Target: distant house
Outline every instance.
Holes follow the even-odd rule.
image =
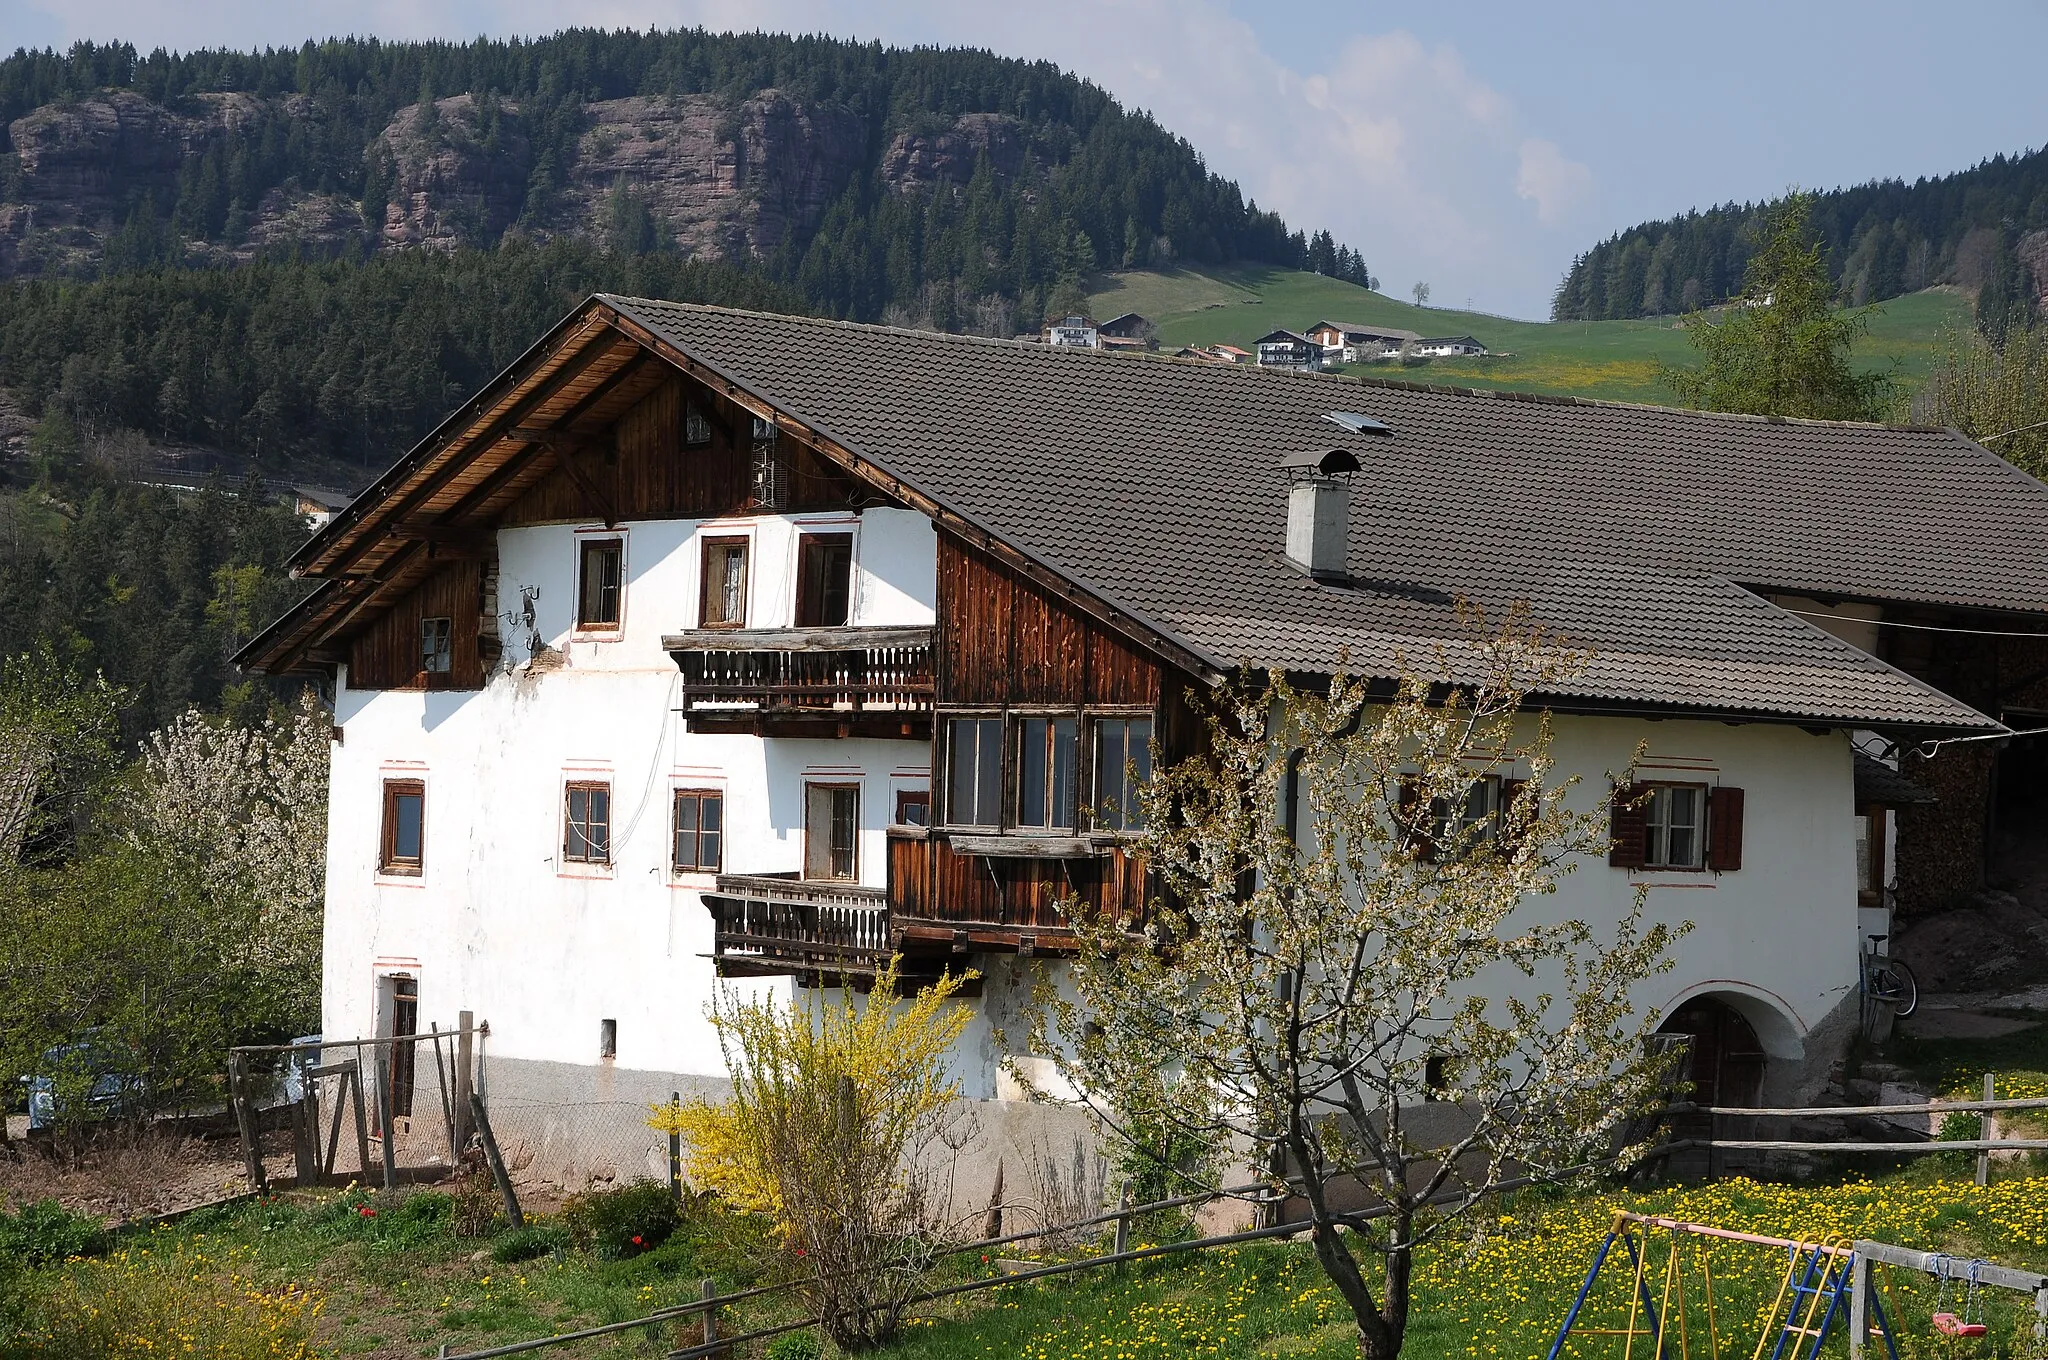
[[[1251,352],[1235,346],[1226,344],[1216,344],[1208,347],[1209,353],[1222,361],[1232,363],[1243,363],[1254,358]]]
[[[1421,338],[1416,340],[1413,352],[1418,355],[1429,357],[1451,357],[1484,355],[1487,348],[1474,337],[1466,335],[1453,337]]]
[[[1322,347],[1315,341],[1302,334],[1279,328],[1259,338],[1255,343],[1258,366],[1308,372],[1320,371],[1326,365]]]
[[[1129,349],[1152,350],[1157,348],[1156,328],[1150,320],[1137,313],[1125,313],[1098,324],[1099,347],[1111,349]]]
[[[325,488],[305,486],[293,486],[290,491],[296,512],[314,529],[327,525],[339,511],[346,508],[353,501],[353,496],[346,492]]]
[[[1404,345],[1420,341],[1419,333],[1402,329],[1322,320],[1305,333],[1322,347],[1326,359],[1344,363],[1372,362],[1397,356]]]
[[[1040,335],[1041,342],[1051,346],[1090,349],[1102,349],[1100,325],[1092,318],[1080,315],[1068,315],[1055,320],[1049,320]]]
[[[1217,353],[1213,349],[1200,346],[1183,345],[1168,352],[1168,357],[1183,359],[1206,363],[1226,363],[1235,362],[1231,358]]]

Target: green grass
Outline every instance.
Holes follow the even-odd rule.
[[[1382,364],[1356,367],[1349,371],[1455,385],[1669,404],[1674,396],[1658,379],[1661,366],[1693,363],[1693,351],[1672,318],[1632,321],[1553,323],[1509,320],[1447,308],[1422,308],[1324,276],[1262,267],[1213,270],[1133,271],[1091,279],[1090,307],[1098,317],[1133,310],[1155,321],[1162,347],[1226,342],[1248,348],[1257,337],[1277,328],[1304,329],[1321,319],[1377,324],[1434,335],[1472,334],[1504,357],[1433,361],[1412,367]],[[1931,290],[1886,302],[1855,354],[1860,367],[1894,371],[1908,393],[1931,372],[1943,324],[1968,322],[1968,300],[1952,290]]]

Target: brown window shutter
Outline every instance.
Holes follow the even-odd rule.
[[[1427,830],[1427,812],[1420,804],[1420,793],[1414,781],[1402,780],[1399,791],[1399,810],[1401,826],[1407,848],[1419,862],[1434,863],[1436,856],[1436,847],[1434,839]]]
[[[1647,836],[1646,811],[1643,801],[1646,788],[1638,783],[1616,789],[1611,807],[1609,864],[1614,867],[1641,868],[1645,865]]]
[[[1519,837],[1513,834],[1510,821],[1527,781],[1503,778],[1500,784],[1497,825],[1499,830],[1499,844],[1502,851],[1510,853],[1517,848]]]
[[[1744,794],[1743,789],[1723,786],[1710,790],[1708,805],[1708,843],[1707,868],[1717,872],[1735,871],[1741,868],[1743,832]]]

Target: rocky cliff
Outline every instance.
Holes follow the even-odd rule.
[[[290,178],[259,188],[218,233],[194,232],[191,213],[169,214],[204,159],[240,156],[260,137],[315,129],[320,114],[307,96],[198,95],[166,108],[126,89],[39,107],[8,125],[12,153],[0,158],[0,275],[90,274],[145,199],[164,214],[168,257],[219,264],[285,245],[317,255],[493,244],[511,230],[542,237],[566,233],[605,237],[628,211],[657,244],[672,243],[688,253],[762,257],[814,230],[831,203],[864,173],[901,192],[920,192],[943,180],[965,183],[984,154],[1000,177],[1014,175],[1032,150],[1030,129],[1013,117],[977,112],[883,140],[847,107],[764,89],[738,100],[706,95],[637,96],[585,103],[578,113],[568,164],[541,163],[520,102],[462,95],[401,108],[363,152],[362,192]]]

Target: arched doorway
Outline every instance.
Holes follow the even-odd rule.
[[[1684,1078],[1692,1084],[1691,1101],[1697,1105],[1755,1107],[1759,1102],[1767,1056],[1750,1022],[1729,1004],[1714,996],[1701,996],[1683,1003],[1659,1026],[1659,1033],[1686,1036],[1689,1053]]]
[[[1690,1083],[1689,1103],[1700,1106],[1754,1108],[1760,1104],[1767,1055],[1750,1021],[1726,1001],[1714,996],[1697,996],[1677,1007],[1659,1027],[1659,1033],[1684,1038],[1688,1054],[1679,1078]],[[1670,1128],[1674,1139],[1754,1139],[1757,1135],[1755,1117],[1687,1115],[1672,1118]],[[1674,1171],[1684,1179],[1721,1170],[1753,1166],[1759,1154],[1706,1148],[1704,1157],[1686,1158],[1682,1167],[1674,1163]]]

